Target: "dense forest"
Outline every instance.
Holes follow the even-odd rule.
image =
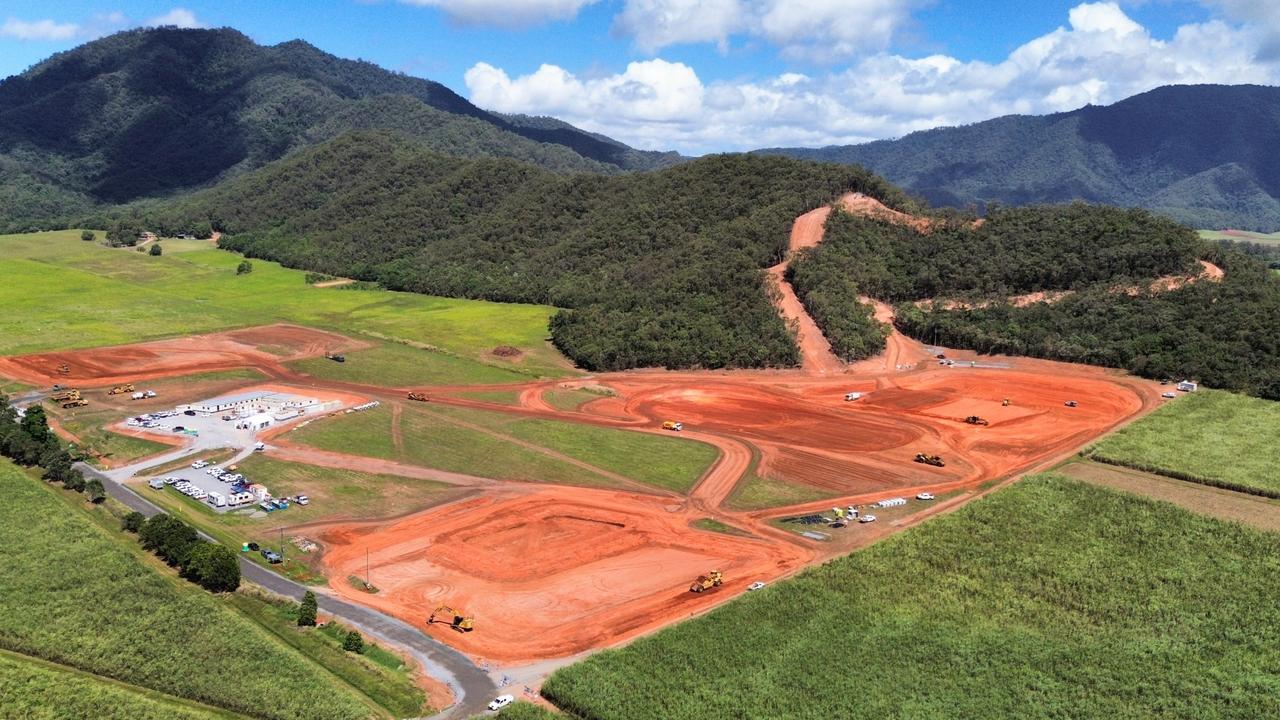
[[[711,156],[661,171],[617,176],[560,175],[507,159],[461,160],[430,153],[403,135],[378,131],[349,134],[261,170],[175,202],[134,207],[151,229],[166,233],[206,224],[225,232],[222,247],[299,268],[377,282],[391,289],[501,301],[548,303],[566,309],[552,318],[551,337],[569,357],[584,368],[792,366],[798,360],[794,341],[767,298],[762,270],[782,257],[794,217],[849,190],[859,190],[900,208],[915,208],[905,194],[858,168],[750,155]],[[102,217],[91,224],[109,226],[121,218]]]
[[[262,47],[235,30],[192,30],[172,28],[130,29],[55,55],[20,74],[0,81],[0,232],[55,227],[97,203],[119,203],[143,197],[170,196],[251,171],[295,151],[352,130],[378,128],[399,130],[438,152],[466,158],[509,157],[558,171],[583,171],[609,174],[664,167],[684,160],[677,154],[638,151],[618,142],[551,119],[496,115],[480,109],[439,83],[391,72],[369,63],[335,58],[300,40]]]
[[[938,205],[964,207],[995,202],[1014,205],[1084,201],[1129,207],[1144,207],[1194,227],[1247,229],[1268,232],[1280,229],[1280,87],[1198,85],[1162,87],[1104,107],[1093,106],[1046,116],[1007,116],[960,127],[941,128],[914,133],[900,139],[815,149],[783,148],[760,151],[826,162],[857,163]]]
[[[908,304],[898,306],[897,324],[906,334],[980,352],[1031,356],[1123,368],[1145,377],[1173,379],[1194,378],[1212,386],[1280,400],[1280,278],[1258,261],[1241,253],[1214,247],[1207,255],[1227,272],[1222,282],[1200,282],[1167,292],[1116,293],[1098,285],[1050,303],[1039,303],[1020,308],[1004,303],[964,310],[921,309]]]

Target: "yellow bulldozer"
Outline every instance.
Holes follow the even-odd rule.
[[[131,382],[126,384],[113,387],[107,394],[111,396],[135,392],[135,387]]]
[[[71,369],[68,363],[61,363],[56,370],[58,374],[66,375],[71,373]]]
[[[982,426],[989,426],[989,421],[976,415],[972,415],[965,418],[964,422],[968,424]]]
[[[706,574],[698,576],[689,588],[690,592],[699,593],[723,585],[723,576],[720,570],[712,570]]]
[[[63,402],[61,408],[68,409],[86,406],[90,403],[86,400],[77,396],[76,398]]]
[[[470,615],[466,615],[450,606],[441,604],[429,616],[427,623],[432,624],[436,622],[437,616],[442,616],[441,622],[446,622],[455,630],[462,632],[471,632],[474,628],[474,617]]]
[[[423,393],[413,392],[409,392],[406,396],[408,400],[422,402],[428,402],[429,400],[428,396]]]
[[[916,453],[914,460],[915,462],[938,467],[944,467],[945,463],[941,457],[937,455],[930,455],[923,453]]]

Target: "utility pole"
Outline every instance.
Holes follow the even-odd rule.
[[[285,551],[283,535],[283,526],[280,529],[280,553],[282,564],[285,556]]]
[[[371,583],[370,568],[370,560],[369,549],[370,548],[366,547],[366,590],[372,587]]]

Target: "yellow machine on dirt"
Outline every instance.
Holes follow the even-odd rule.
[[[61,363],[56,370],[58,374],[66,375],[71,373],[71,369],[68,363]]]
[[[698,576],[689,588],[690,592],[699,593],[723,585],[723,576],[720,570],[713,570],[706,574]]]
[[[77,389],[69,389],[50,396],[50,400],[54,402],[63,402],[81,399],[81,392]]]
[[[63,403],[61,407],[65,409],[68,409],[86,406],[90,403],[86,400],[77,396],[77,398],[69,400]]]
[[[945,463],[941,457],[937,455],[930,455],[923,453],[917,453],[914,459],[915,462],[938,467],[944,467]]]
[[[982,426],[989,426],[989,421],[980,417],[975,415],[967,416],[964,421],[968,424]]]
[[[429,400],[428,396],[423,393],[413,392],[409,392],[406,396],[408,400],[422,402],[428,402]]]
[[[108,393],[108,395],[117,395],[134,392],[136,387],[131,383],[113,387]]]
[[[683,423],[681,422],[667,420],[662,423],[662,428],[666,430],[678,432],[683,430]]]
[[[461,632],[471,632],[474,628],[474,617],[469,615],[465,615],[461,612],[447,605],[439,605],[431,614],[428,619],[428,624],[432,624],[436,622],[437,615],[442,616],[441,622],[446,622],[454,629]]]

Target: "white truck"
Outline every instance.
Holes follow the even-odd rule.
[[[845,394],[844,399],[846,402],[855,401],[859,399],[864,395],[860,392],[849,392]]]

